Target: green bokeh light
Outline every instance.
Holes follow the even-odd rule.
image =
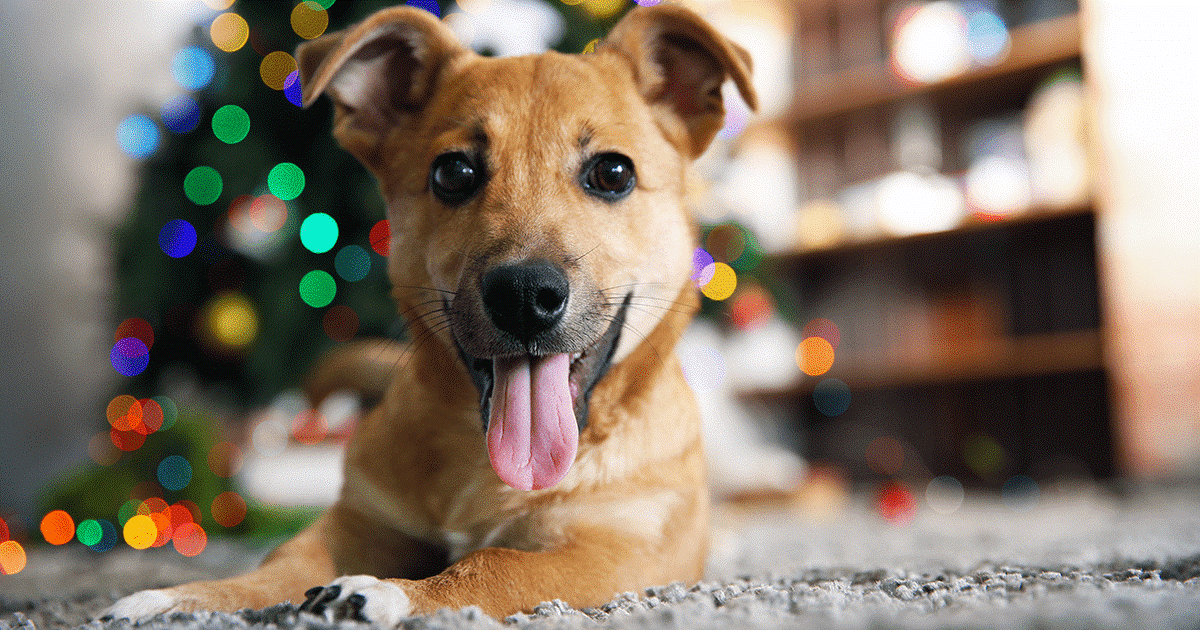
[[[336,282],[330,274],[321,270],[314,270],[307,273],[301,280],[299,284],[299,292],[302,299],[306,304],[315,308],[321,308],[330,304],[336,295]]]
[[[212,119],[212,128],[215,136],[220,140],[229,144],[238,143],[246,137],[250,128],[250,119],[248,113],[242,108],[237,105],[230,104],[222,107],[215,112]]]
[[[184,178],[184,191],[187,198],[197,205],[208,205],[213,203],[220,197],[223,187],[223,182],[221,176],[214,168],[207,166],[200,166],[193,168]]]
[[[323,213],[314,213],[305,218],[300,227],[300,239],[305,248],[314,253],[320,254],[330,251],[335,245],[339,235],[338,223],[330,215]]]
[[[301,168],[292,163],[286,162],[275,165],[268,174],[268,187],[271,193],[280,199],[287,201],[293,200],[301,194],[305,186],[305,176]]]
[[[89,546],[93,546],[100,542],[103,536],[103,529],[99,522],[93,519],[88,519],[79,523],[76,534],[78,540],[83,544]]]

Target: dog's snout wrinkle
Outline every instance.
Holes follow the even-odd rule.
[[[569,297],[569,283],[565,272],[558,266],[546,261],[536,260],[497,267],[485,274],[482,280],[482,300],[488,317],[498,329],[511,335],[524,344],[529,344],[536,336],[553,328],[563,319]]]

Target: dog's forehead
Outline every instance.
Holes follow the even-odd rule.
[[[633,86],[631,71],[617,60],[599,55],[566,55],[552,52],[539,55],[508,58],[472,58],[446,75],[437,125],[467,129],[505,128],[518,133],[521,127],[536,128],[540,141],[575,141],[609,131],[618,135],[635,135],[645,119],[645,107]]]

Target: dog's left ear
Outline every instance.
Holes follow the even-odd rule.
[[[388,128],[417,112],[425,105],[433,91],[438,75],[449,59],[469,52],[440,20],[422,9],[402,6],[377,12],[362,23],[348,30],[327,35],[300,45],[296,54],[304,105],[309,106],[323,93],[327,93],[336,105],[334,134],[342,145],[369,167],[375,166],[379,145]]]
[[[757,108],[757,97],[750,80],[752,60],[746,51],[720,34],[697,14],[681,6],[663,4],[652,7],[634,9],[617,24],[605,40],[604,47],[618,51],[630,59],[641,94],[652,106],[665,105],[670,114],[683,124],[687,145],[683,147],[694,158],[702,154],[724,123],[724,108],[720,89],[726,78],[733,80],[743,99],[752,110]]]

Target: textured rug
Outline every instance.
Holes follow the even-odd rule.
[[[698,585],[672,584],[619,595],[602,607],[577,610],[560,601],[546,602],[532,613],[495,620],[472,608],[410,619],[405,628],[563,628],[682,628],[688,630],[750,628],[1200,628],[1200,491],[1189,489],[1145,491],[1121,498],[1098,492],[1044,493],[1037,506],[1014,511],[997,499],[973,496],[949,516],[923,508],[904,524],[892,524],[880,517],[866,497],[820,517],[799,510],[725,510],[718,519],[708,577]],[[216,541],[199,557],[187,560],[177,554],[124,551],[95,554],[77,549],[31,549],[26,571],[0,579],[0,629],[129,628],[128,621],[102,622],[90,620],[118,597],[138,589],[242,571],[266,553]],[[141,627],[167,630],[366,627],[359,623],[330,624],[283,604],[262,610],[227,613],[176,614],[154,619]]]

